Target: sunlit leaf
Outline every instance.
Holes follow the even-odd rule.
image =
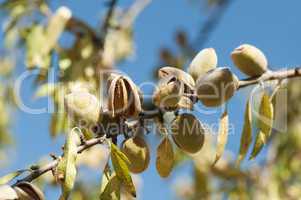
[[[246,106],[244,120],[243,130],[241,136],[240,144],[239,155],[237,161],[237,165],[239,165],[241,161],[245,158],[247,152],[252,141],[252,114],[250,102],[250,99],[249,99]]]
[[[273,122],[273,105],[268,94],[265,91],[262,97],[259,109],[259,114],[258,125],[259,131],[256,137],[255,143],[253,149],[250,159],[254,159],[256,157],[263,147],[267,142],[270,136],[272,128]]]
[[[129,170],[128,165],[129,161],[125,155],[112,143],[111,146],[111,158],[113,166],[117,176],[120,181],[125,187],[128,192],[134,197],[136,197],[136,192],[135,187],[132,180]]]
[[[217,140],[217,146],[216,157],[214,162],[213,165],[215,165],[222,155],[224,151],[225,147],[227,143],[228,137],[228,114],[226,109],[225,111],[222,115],[220,119],[218,135]]]
[[[57,166],[55,175],[57,180],[61,184],[63,193],[60,198],[63,200],[67,199],[70,193],[74,186],[75,181],[77,172],[76,167],[77,147],[78,135],[73,131],[71,131],[71,132],[67,134],[67,137],[66,142],[64,146],[64,154],[62,158],[61,157]]]
[[[46,83],[40,86],[39,87],[36,91],[34,97],[37,98],[49,96],[53,95],[54,92],[56,88],[56,84],[54,83]]]
[[[173,168],[174,164],[174,154],[172,146],[172,144],[167,136],[161,141],[161,142],[157,148],[157,152],[156,165],[157,171],[161,177],[168,177],[170,174]]]
[[[119,200],[120,198],[120,193],[121,185],[120,181],[116,175],[115,175],[111,177],[106,181],[108,181],[105,185],[104,189],[99,198],[101,200]]]
[[[17,193],[16,192],[11,186],[7,185],[0,185],[0,199],[7,200],[11,200],[18,199]]]
[[[44,49],[44,53],[47,54],[54,48],[57,42],[57,41],[64,30],[65,26],[67,22],[71,17],[71,11],[66,7],[60,7],[54,14],[50,19],[45,31],[45,35],[46,41]]]
[[[26,171],[29,171],[27,170],[18,170],[18,171],[10,173],[1,177],[0,178],[0,185],[6,184],[12,180]]]
[[[48,54],[44,54],[45,42],[45,33],[44,28],[40,25],[33,25],[30,29],[25,39],[26,41],[26,50],[27,48],[26,55],[26,66],[30,69],[31,69],[38,66],[42,68],[48,68],[50,64],[50,57]]]

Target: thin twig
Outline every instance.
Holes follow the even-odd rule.
[[[297,68],[285,70],[273,71],[274,72],[269,71],[261,76],[247,79],[243,79],[239,81],[239,88],[237,89],[241,89],[245,87],[257,84],[262,81],[262,82],[274,80],[280,80],[288,79],[296,77],[301,77],[301,67],[297,67]],[[57,165],[58,163],[58,158],[36,170],[32,171],[29,175],[24,178],[17,181],[17,182],[24,181],[30,182],[35,179],[47,172],[54,169]],[[102,144],[104,142],[104,138],[94,138],[89,140],[85,141],[85,143],[78,146],[77,153],[79,154],[88,149],[98,144]],[[140,114],[140,118],[143,119],[152,119],[160,117],[163,117],[160,115],[164,114],[159,110],[161,109],[157,109],[154,111],[145,111]]]
[[[115,8],[117,4],[117,0],[111,0],[109,4],[109,8],[106,15],[103,23],[101,29],[101,33],[100,48],[103,49],[105,40],[106,37],[110,27],[111,20],[113,16]]]
[[[92,27],[91,27],[86,23],[79,19],[75,17],[72,17],[68,22],[66,26],[66,29],[71,32],[77,34],[87,34],[95,41],[99,40],[99,39],[96,33]]]
[[[262,82],[274,80],[280,80],[292,78],[301,76],[301,67],[298,67],[296,68],[284,70],[273,71],[269,71],[261,76],[257,77],[247,78],[249,79],[244,79],[239,81],[239,89],[252,85],[257,84],[262,81]]]
[[[199,49],[203,47],[206,43],[213,32],[217,27],[223,16],[225,12],[229,6],[233,1],[234,0],[221,0],[216,7],[214,11],[210,15],[204,23],[197,37],[193,43],[197,45],[197,49]]]
[[[30,182],[35,179],[49,171],[50,171],[56,167],[58,163],[58,159],[56,159],[51,162],[43,166],[38,169],[33,171],[27,176],[17,181],[17,183],[20,182],[27,181],[25,182]],[[87,140],[85,143],[85,144],[78,146],[77,153],[79,154],[88,149],[98,144],[102,144],[104,142],[104,138],[92,138],[94,139]]]

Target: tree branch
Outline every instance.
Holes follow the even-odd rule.
[[[301,67],[297,67],[297,68],[275,71],[269,71],[263,74],[262,76],[249,78],[247,79],[243,79],[239,81],[239,88],[237,89],[241,89],[251,85],[260,84],[258,83],[268,81],[275,80],[279,80],[288,79],[296,77],[301,77]],[[43,166],[36,170],[34,170],[27,176],[17,181],[17,183],[23,181],[31,182],[33,180],[56,167],[58,163],[58,159],[56,159],[51,162]],[[94,138],[84,142],[85,143],[79,146],[78,145],[77,153],[79,154],[88,149],[98,144],[102,144],[104,141],[104,137],[100,138]],[[159,109],[155,109],[157,110],[149,111],[145,111],[141,112],[140,116],[140,120],[151,119],[157,118],[158,117],[162,117],[163,112]]]
[[[42,175],[56,167],[58,163],[58,159],[56,159],[51,162],[43,166],[36,170],[34,170],[27,176],[17,181],[17,183],[20,182],[27,181],[25,182],[30,182]],[[85,143],[79,146],[78,145],[77,153],[79,154],[88,149],[98,144],[102,144],[104,140],[104,138],[94,138],[87,141],[85,141]]]
[[[301,76],[301,67],[298,67],[296,68],[284,70],[273,71],[269,71],[262,75],[263,76],[249,78],[247,79],[243,79],[239,81],[239,89],[262,82],[273,80],[280,80],[292,78]]]
[[[109,8],[105,17],[103,24],[101,28],[101,34],[100,47],[103,48],[104,46],[105,39],[107,35],[110,25],[110,22],[113,16],[115,8],[117,4],[117,0],[111,0],[109,3]]]

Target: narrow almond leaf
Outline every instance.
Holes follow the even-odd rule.
[[[170,174],[173,168],[174,164],[174,154],[172,146],[172,144],[167,136],[166,136],[159,145],[157,149],[156,167],[157,169],[158,174],[163,178],[168,177]]]
[[[19,171],[8,173],[10,174],[5,175],[1,177],[0,178],[0,185],[6,184],[12,180],[26,171],[29,171],[27,170],[17,170]]]
[[[110,177],[107,183],[105,184],[104,189],[99,198],[101,200],[120,200],[120,194],[121,184],[117,176],[115,175],[111,177]],[[104,175],[104,178],[107,179],[106,175]]]
[[[273,122],[273,106],[269,96],[265,91],[262,97],[260,106],[259,111],[259,115],[258,125],[259,131],[256,137],[256,139],[251,156],[250,155],[250,160],[255,158],[267,142],[270,136],[272,128]]]
[[[40,25],[33,25],[29,31],[28,35],[26,37],[26,48],[27,50],[26,55],[26,59],[25,63],[28,69],[32,69],[35,67],[39,66],[43,68],[47,68],[48,67],[50,63],[50,59],[48,58],[48,54],[43,54],[41,50],[42,49],[44,48],[45,42],[45,33],[43,27]]]
[[[46,83],[40,86],[39,87],[36,91],[34,97],[35,98],[39,98],[53,95],[54,92],[56,88],[56,84],[54,83]]]
[[[73,131],[71,131],[71,132],[67,134],[67,137],[66,142],[64,148],[64,154],[62,158],[59,161],[56,171],[55,176],[57,180],[61,183],[62,191],[63,192],[60,198],[60,200],[66,200],[68,197],[70,193],[73,188],[75,181],[77,172],[76,167],[77,147],[78,135]]]
[[[59,8],[58,9],[55,13],[50,19],[45,32],[46,43],[44,43],[44,51],[43,53],[47,54],[54,48],[57,41],[64,30],[67,22],[71,17],[72,15],[71,10],[66,7],[63,6]]]
[[[136,197],[136,192],[135,187],[132,180],[128,167],[129,161],[125,155],[112,143],[111,144],[111,158],[113,166],[117,176],[120,181],[125,187],[128,192],[134,197]]]
[[[246,155],[250,145],[252,141],[252,114],[251,110],[250,99],[247,102],[246,108],[245,110],[244,121],[243,130],[241,136],[240,145],[239,154],[236,165],[239,166],[240,162],[244,159]]]
[[[228,137],[228,114],[226,109],[225,111],[222,115],[220,119],[219,129],[218,133],[217,144],[217,149],[215,161],[214,160],[213,165],[215,165],[218,161],[222,155],[224,151],[225,147],[227,143]]]
[[[11,186],[7,185],[0,185],[0,199],[3,200],[11,200],[18,199],[18,196],[16,192]]]

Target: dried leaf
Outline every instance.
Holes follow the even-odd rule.
[[[252,141],[252,114],[250,102],[250,99],[249,99],[246,106],[244,120],[243,130],[241,136],[240,144],[239,155],[237,161],[237,165],[239,165],[241,161],[245,158],[246,155],[250,145]]]
[[[228,114],[226,109],[225,111],[222,115],[220,120],[218,136],[217,141],[217,148],[216,157],[214,162],[213,165],[215,165],[218,161],[222,155],[224,151],[225,147],[227,143],[228,137]]]
[[[111,146],[111,158],[113,166],[117,176],[120,181],[125,187],[128,192],[134,197],[136,197],[136,192],[135,187],[132,180],[128,167],[129,161],[125,155],[112,143]]]
[[[272,128],[273,122],[273,105],[268,94],[265,91],[262,97],[260,106],[259,111],[259,115],[258,125],[259,131],[256,137],[256,139],[251,156],[250,155],[250,160],[255,158],[267,142],[270,136]]]
[[[10,173],[1,177],[0,178],[0,185],[6,184],[12,180],[26,171],[29,171],[27,170],[18,170],[18,171]]]
[[[3,200],[13,200],[18,199],[17,193],[16,192],[11,186],[7,185],[0,185],[0,199]]]
[[[73,188],[75,181],[77,172],[76,167],[77,147],[78,135],[74,133],[76,132],[71,131],[71,132],[67,134],[67,137],[66,142],[64,148],[64,154],[62,158],[60,159],[56,169],[55,176],[57,180],[61,183],[61,185],[63,193],[60,198],[62,200],[67,199],[70,193]]]
[[[161,141],[161,142],[158,147],[157,150],[156,166],[158,174],[162,177],[164,178],[169,176],[173,168],[174,164],[174,154],[172,146],[172,144],[167,136]]]

